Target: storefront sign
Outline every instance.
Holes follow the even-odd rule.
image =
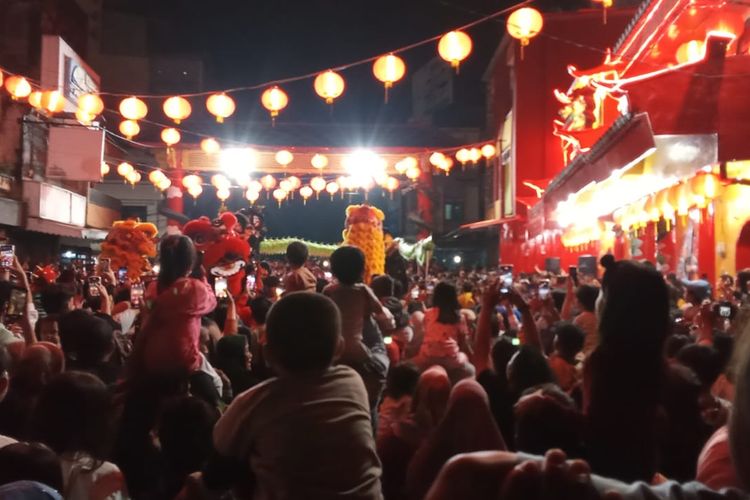
[[[80,94],[90,92],[98,92],[100,85],[100,78],[70,46],[59,36],[49,35],[43,35],[42,40],[41,81],[43,88],[58,89],[62,91],[67,100],[64,112],[75,112],[77,108],[77,99]]]

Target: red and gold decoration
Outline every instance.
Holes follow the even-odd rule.
[[[384,213],[378,208],[366,204],[362,205],[351,205],[347,206],[345,228],[342,234],[344,244],[356,246],[362,250],[365,255],[365,269],[364,278],[366,283],[370,282],[373,275],[384,274],[385,270],[385,248],[383,230]]]
[[[133,220],[115,221],[105,240],[101,245],[101,253],[100,258],[107,258],[111,260],[111,267],[115,269],[126,268],[128,277],[133,281],[138,281],[142,275],[151,272],[151,265],[149,259],[156,257],[156,239],[158,232],[156,226],[150,223],[143,223]]]

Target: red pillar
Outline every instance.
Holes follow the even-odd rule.
[[[701,210],[701,221],[699,225],[698,246],[698,262],[699,274],[707,274],[709,283],[713,285],[716,283],[716,270],[715,237],[714,216],[712,211],[707,208]]]
[[[641,256],[637,260],[647,260],[651,262],[655,262],[656,250],[656,223],[650,221],[640,236],[642,243],[641,248]]]
[[[432,227],[433,223],[433,209],[430,194],[432,190],[432,174],[429,168],[423,167],[419,179],[417,186],[417,212],[419,216],[424,222],[428,226]],[[419,239],[426,238],[430,233],[427,229],[422,229],[418,234]]]
[[[183,200],[184,192],[182,182],[183,176],[181,151],[170,147],[171,151],[167,152],[167,161],[171,168],[168,173],[172,185],[166,191],[166,204],[169,210],[179,214],[184,214],[184,204]],[[168,233],[179,232],[180,222],[173,219],[168,219]]]

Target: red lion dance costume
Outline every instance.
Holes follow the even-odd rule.
[[[189,221],[182,229],[183,234],[192,239],[197,250],[203,253],[203,266],[209,274],[226,278],[229,291],[235,298],[242,293],[243,280],[245,276],[244,268],[250,257],[250,247],[247,241],[240,236],[237,231],[237,218],[232,212],[225,212],[213,221],[205,217]]]

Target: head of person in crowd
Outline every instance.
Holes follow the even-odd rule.
[[[216,367],[224,372],[231,381],[234,394],[237,395],[247,389],[252,385],[249,380],[252,363],[252,356],[249,349],[248,338],[244,335],[233,335],[224,337],[217,342],[216,352]]]
[[[385,274],[383,275],[379,275],[373,278],[370,285],[377,298],[381,300],[386,297],[395,297],[395,280],[391,277]]]
[[[599,296],[600,290],[598,287],[591,285],[583,284],[578,287],[575,293],[577,302],[582,312],[594,312],[596,307],[596,301]]]
[[[110,393],[104,383],[97,377],[89,373],[70,371],[59,375],[49,382],[40,396],[31,421],[32,437],[48,445],[59,454],[82,452],[96,459],[103,459],[107,456],[112,436],[112,402]]]
[[[189,396],[185,396],[172,399],[166,403],[160,417],[157,429],[157,433],[162,454],[167,464],[167,475],[165,487],[165,495],[169,498],[173,498],[179,491],[187,475],[202,468],[212,450],[212,436],[213,428],[220,415],[218,410],[200,398]]]
[[[159,290],[164,291],[178,280],[189,276],[193,271],[196,265],[197,259],[197,253],[194,245],[192,241],[189,237],[182,235],[168,235],[162,239],[159,249],[159,261],[160,265],[159,274],[157,280]]]
[[[363,252],[357,247],[349,245],[345,245],[338,248],[332,253],[330,259],[331,271],[334,277],[343,285],[353,285],[362,281],[364,277],[365,263],[365,257]]]
[[[417,388],[420,376],[418,368],[413,363],[403,362],[390,367],[387,376],[385,388],[385,395],[397,400],[405,396],[413,396]]]
[[[678,352],[684,347],[691,343],[691,340],[689,336],[684,334],[675,334],[668,336],[665,342],[665,355],[668,360],[676,358]]]
[[[555,383],[555,378],[544,355],[537,349],[526,345],[522,345],[516,354],[514,354],[507,366],[507,376],[509,387],[514,394],[519,395],[525,391],[536,386],[549,383]]]
[[[712,346],[695,344],[688,344],[683,347],[677,352],[676,359],[679,363],[691,369],[695,374],[702,385],[709,389],[721,373],[722,369],[718,353]]]
[[[58,491],[64,491],[61,463],[56,453],[46,446],[40,443],[25,443],[20,442],[10,444],[0,448],[0,486],[18,481],[35,481],[46,485]]]
[[[309,251],[307,245],[299,241],[294,241],[287,246],[286,253],[286,259],[292,269],[298,269],[304,266],[308,259],[309,255]]]
[[[514,406],[515,422],[515,443],[518,450],[528,453],[543,455],[550,449],[561,449],[569,456],[574,457],[581,456],[582,450],[584,423],[584,418],[571,397],[554,384],[545,384],[536,388],[528,389]]]
[[[445,324],[454,324],[459,322],[460,318],[460,311],[461,307],[458,301],[458,295],[455,287],[449,283],[445,282],[439,282],[435,287],[433,293],[433,306],[439,309],[437,322]]]
[[[38,340],[45,341],[55,344],[60,345],[59,325],[57,316],[52,315],[50,316],[46,316],[38,320],[35,326],[35,330]]]
[[[62,315],[75,309],[75,293],[71,291],[69,287],[58,284],[54,284],[47,287],[41,294],[41,305],[47,315]]]
[[[248,302],[249,307],[251,308],[253,321],[259,325],[265,325],[267,318],[268,313],[272,305],[271,301],[264,297],[256,297]]]
[[[330,299],[322,295],[298,292],[282,297],[269,311],[266,323],[267,337],[266,358],[279,374],[294,374],[324,371],[330,367],[336,354],[343,346],[343,340],[341,336],[341,318],[337,305]]]
[[[509,363],[513,357],[518,351],[518,346],[514,345],[512,340],[510,337],[503,335],[493,344],[491,351],[491,358],[493,370],[501,379],[507,383],[507,368]]]
[[[65,364],[64,355],[59,346],[45,342],[39,342],[26,348],[14,371],[13,378],[13,386],[30,394],[35,394],[42,390],[53,378],[64,370]]]
[[[554,326],[554,349],[560,356],[571,362],[583,348],[585,339],[585,334],[581,328],[569,322],[562,322]]]

